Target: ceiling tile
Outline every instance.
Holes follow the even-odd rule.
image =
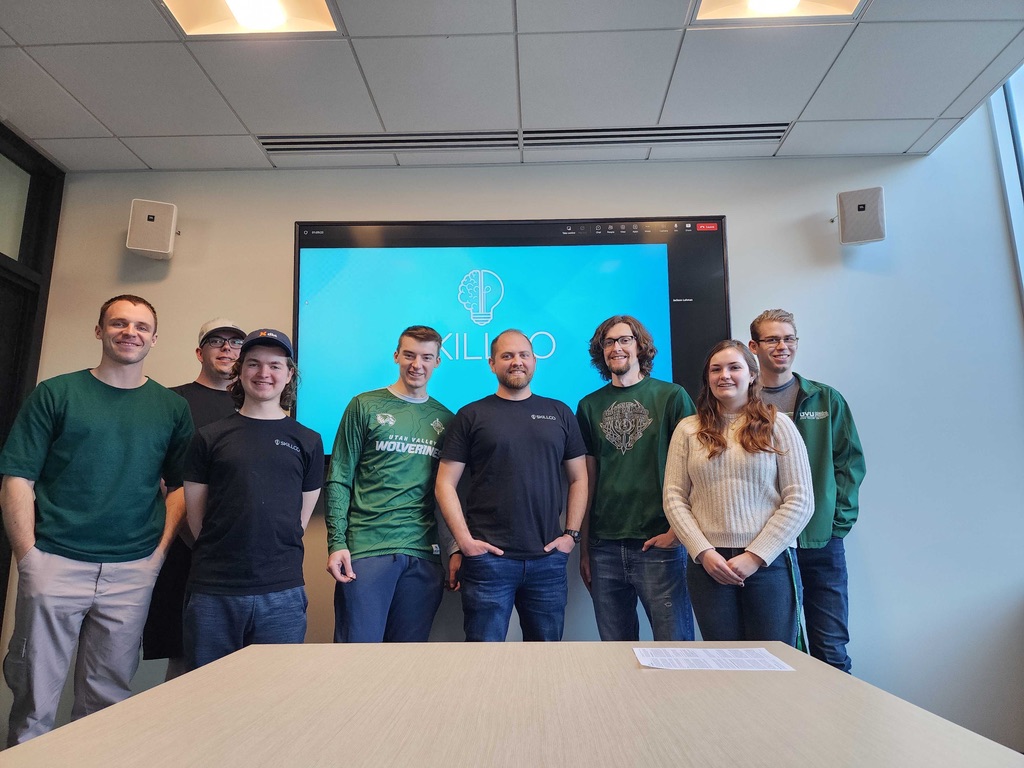
[[[568,127],[606,127],[656,125],[678,51],[681,31],[651,31],[646,32],[607,32],[564,34],[524,35],[519,37],[523,127],[529,129],[544,129]]]
[[[910,153],[928,153],[938,145],[959,123],[960,119],[940,119],[915,142],[908,151]]]
[[[977,78],[964,91],[943,114],[943,117],[962,118],[971,112],[981,103],[1017,69],[1024,58],[1024,31],[1015,38]]]
[[[443,35],[450,34],[513,33],[513,3],[509,0],[399,0],[371,2],[365,0],[337,0],[348,34],[356,36]]]
[[[854,29],[854,24],[753,28],[690,29],[686,32],[661,121],[663,125],[769,122],[789,122],[798,117]]]
[[[122,139],[124,143],[148,165],[155,170],[234,169],[266,169],[273,166],[251,136],[240,136],[139,137]]]
[[[747,143],[730,142],[726,143],[717,143],[673,146],[669,145],[657,146],[653,148],[649,159],[653,161],[660,160],[701,160],[770,157],[774,155],[779,145],[775,142],[753,142]]]
[[[393,166],[397,164],[393,153],[333,153],[329,155],[314,153],[312,154],[274,154],[271,159],[275,167],[287,169],[323,169],[353,167]]]
[[[387,131],[420,131],[502,129],[514,128],[518,125],[516,103],[513,43],[510,36],[374,39],[353,41],[356,53]]]
[[[456,152],[448,151],[426,152],[401,152],[397,154],[399,165],[405,166],[469,165],[518,164],[521,156],[517,149],[501,150],[472,151]]]
[[[911,21],[934,20],[996,20],[1015,19],[1024,20],[1024,4],[1019,0],[925,0],[874,0],[863,16],[864,21]]]
[[[197,42],[189,45],[201,65],[224,97],[251,131],[260,134],[289,133],[305,134],[380,131],[381,127],[348,42],[339,40],[233,41]]]
[[[643,146],[616,146],[609,147],[566,148],[554,149],[525,149],[524,154],[524,162],[528,163],[545,162],[574,162],[597,161],[640,161],[646,159],[651,147]]]
[[[18,127],[20,133],[31,138],[108,137],[111,133],[60,86],[21,49],[0,49],[0,70],[5,74],[0,80],[0,115]]]
[[[915,22],[902,23],[860,24],[801,117],[805,120],[913,118],[937,118],[1021,30],[1020,22]]]
[[[105,0],[101,2],[80,0],[4,0],[0,5],[0,26],[21,45],[76,43],[163,41],[179,40],[177,33],[151,2],[132,0]]]
[[[550,32],[667,29],[681,29],[689,16],[694,0],[650,0],[627,2],[620,0],[516,0],[516,18],[519,32]]]
[[[776,156],[845,155],[899,154],[906,152],[932,124],[931,120],[918,120],[799,122],[790,130]]]
[[[40,148],[68,171],[121,170],[144,170],[148,167],[119,140],[115,138],[83,138],[79,139],[48,139],[35,142]]]
[[[163,43],[43,47],[29,49],[32,56],[110,129],[117,135],[208,135],[240,133],[244,128],[183,46]]]

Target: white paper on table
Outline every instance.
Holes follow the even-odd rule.
[[[722,649],[700,648],[647,648],[633,648],[638,660],[642,666],[663,669],[718,670],[741,671],[795,671],[791,667],[763,648],[740,648]]]

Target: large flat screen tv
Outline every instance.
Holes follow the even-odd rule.
[[[532,339],[538,361],[532,392],[566,401],[574,410],[580,398],[604,384],[589,360],[589,340],[597,325],[612,314],[635,315],[652,333],[658,350],[652,375],[682,384],[696,399],[704,357],[713,343],[730,336],[725,228],[724,216],[697,217],[451,222],[297,222],[295,234],[295,343],[300,374],[296,418],[321,433],[328,451],[347,401],[360,392],[389,385],[398,378],[393,356],[401,330],[416,323],[434,327],[442,335],[441,363],[430,382],[429,393],[453,410],[495,391],[497,383],[487,364],[489,341],[506,328],[520,329]]]

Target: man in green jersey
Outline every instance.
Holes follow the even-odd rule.
[[[329,554],[327,569],[335,579],[335,642],[426,642],[443,594],[443,583],[433,489],[445,428],[454,414],[427,393],[427,384],[440,362],[441,336],[432,328],[414,325],[401,332],[394,358],[400,372],[397,381],[388,387],[363,393],[352,399],[343,414],[335,440],[327,482],[326,509]]]
[[[633,316],[615,315],[602,322],[594,332],[589,347],[592,365],[609,384],[581,399],[576,413],[587,448],[587,461],[590,490],[580,549],[580,573],[592,596],[600,638],[607,641],[635,641],[639,639],[638,598],[644,609],[656,641],[694,640],[693,617],[685,579],[687,554],[670,528],[662,507],[662,489],[668,445],[677,422],[695,412],[692,401],[682,386],[650,377],[657,349],[648,330]]]

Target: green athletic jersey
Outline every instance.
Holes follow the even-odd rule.
[[[383,388],[361,394],[352,399],[343,414],[334,444],[326,486],[326,517],[329,553],[348,548],[354,559],[389,554],[404,554],[438,561],[434,485],[445,429],[454,414],[433,398],[417,403],[406,401]]]
[[[597,473],[589,517],[589,534],[591,538],[608,540],[647,539],[669,531],[669,525],[663,511],[662,490],[668,445],[678,421],[696,412],[692,401],[681,385],[650,378],[645,378],[630,387],[617,387],[610,383],[582,399],[576,412],[587,449],[587,454],[597,461]]]

